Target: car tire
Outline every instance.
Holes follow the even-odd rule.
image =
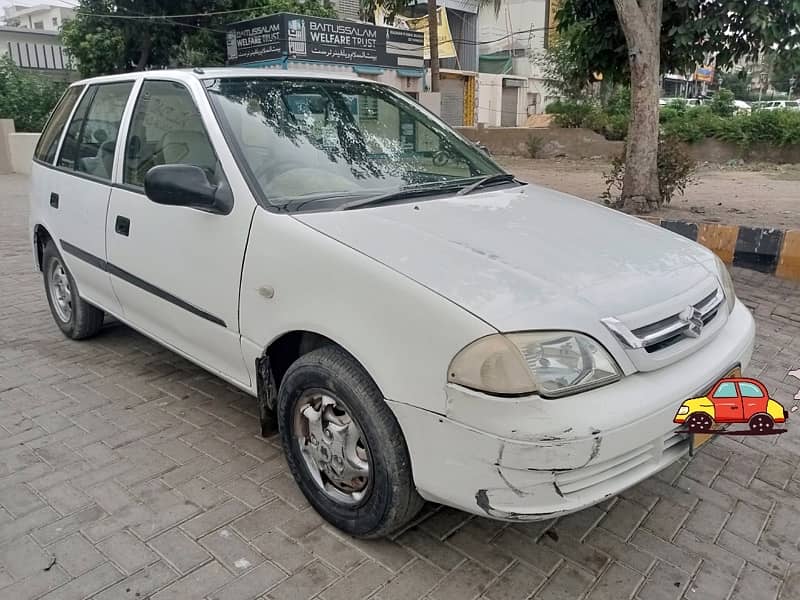
[[[47,298],[51,312],[56,323],[66,337],[75,340],[85,339],[93,336],[102,328],[104,317],[104,312],[83,300],[79,295],[77,285],[56,247],[52,241],[48,241],[45,245],[42,256],[42,268],[44,284]]]
[[[360,538],[376,538],[385,536],[401,528],[415,516],[424,504],[414,485],[409,454],[399,425],[374,381],[352,356],[336,346],[328,345],[303,355],[290,366],[280,384],[276,406],[279,430],[291,472],[308,501],[324,519],[345,533]]]
[[[693,432],[705,432],[710,431],[713,425],[713,419],[707,413],[701,412],[696,412],[689,415],[686,420],[686,424],[689,430]]]
[[[774,420],[768,413],[757,413],[749,419],[748,423],[750,430],[756,433],[768,434],[774,429]]]

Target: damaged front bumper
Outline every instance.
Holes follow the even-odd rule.
[[[573,396],[552,400],[532,396],[521,398],[496,398],[453,385],[447,388],[447,408],[444,416],[399,402],[387,401],[400,422],[409,448],[416,486],[424,498],[483,516],[512,521],[531,521],[552,518],[588,507],[623,491],[671,464],[689,451],[689,435],[677,432],[673,417],[683,401],[707,389],[734,365],[748,365],[755,336],[752,315],[738,302],[725,326],[713,341],[683,360],[653,372],[633,374],[612,385]]]

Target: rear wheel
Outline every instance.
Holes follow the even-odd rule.
[[[48,241],[43,250],[42,261],[44,284],[49,305],[56,324],[67,337],[77,340],[93,336],[103,327],[104,312],[80,298],[76,283],[52,241]]]
[[[307,499],[326,520],[346,533],[358,537],[371,538],[385,536],[400,528],[416,515],[423,503],[414,486],[409,456],[401,429],[374,382],[359,364],[348,354],[333,345],[317,349],[301,357],[291,365],[280,384],[277,405],[279,427],[290,470]]]
[[[769,415],[765,413],[758,413],[751,417],[748,423],[751,431],[758,433],[770,433],[774,427],[774,419]]]
[[[713,425],[713,421],[707,413],[699,412],[697,413],[693,413],[686,419],[686,423],[690,431],[697,432],[705,432],[711,430]]]

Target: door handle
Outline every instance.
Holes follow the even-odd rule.
[[[124,236],[128,236],[130,231],[130,220],[126,217],[121,216],[117,216],[115,222],[115,231],[116,233]]]
[[[51,193],[49,203],[50,201],[50,206],[54,208],[58,208],[59,206],[59,194],[55,193]]]

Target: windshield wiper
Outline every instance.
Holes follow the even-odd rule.
[[[504,173],[500,173],[484,177],[473,183],[466,186],[459,191],[456,195],[466,195],[479,188],[496,183],[516,181],[514,174]]]
[[[404,188],[383,194],[355,200],[340,205],[336,210],[349,210],[362,207],[377,205],[395,200],[440,193],[453,189],[454,185],[450,182],[438,182],[437,186],[431,187],[427,186],[423,187]]]

